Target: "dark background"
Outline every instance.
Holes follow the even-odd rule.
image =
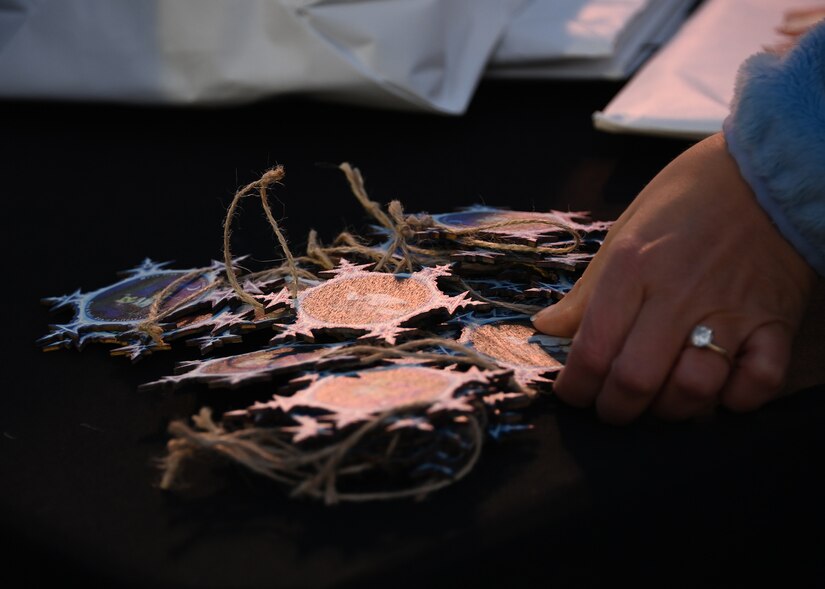
[[[19,572],[30,583],[78,580],[107,586],[172,587],[410,586],[441,581],[594,585],[627,580],[660,586],[738,586],[769,581],[820,586],[825,579],[822,453],[825,448],[823,386],[809,389],[748,415],[722,414],[699,423],[665,424],[646,419],[624,429],[600,424],[591,412],[568,409],[546,399],[529,412],[534,430],[499,443],[488,444],[475,471],[461,482],[421,502],[329,507],[287,499],[275,486],[239,471],[227,471],[180,496],[159,491],[156,461],[164,453],[167,422],[193,414],[201,405],[227,407],[272,394],[266,386],[235,392],[188,388],[176,393],[138,393],[136,386],[170,372],[175,361],[196,357],[189,349],[157,355],[137,364],[109,356],[103,346],[44,354],[34,344],[52,319],[38,301],[42,297],[98,288],[147,257],[193,268],[221,256],[221,222],[234,190],[278,162],[288,173],[275,206],[297,251],[312,226],[328,241],[342,228],[365,229],[366,218],[333,165],[346,160],[361,168],[374,200],[400,199],[408,211],[441,212],[476,203],[530,210],[589,209],[599,218],[615,218],[654,174],[689,144],[670,140],[604,135],[591,130],[590,113],[604,107],[620,86],[606,83],[485,83],[464,118],[366,110],[294,98],[231,109],[148,109],[76,104],[4,103],[1,173],[5,254],[3,376],[0,410],[0,531],[7,547],[0,558],[8,580]],[[256,203],[249,201],[237,222],[232,249],[264,261],[281,256]]]

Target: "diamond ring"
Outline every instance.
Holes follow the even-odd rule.
[[[731,360],[726,349],[718,345],[713,342],[713,331],[710,327],[703,325],[697,325],[691,333],[689,340],[691,345],[697,348],[701,348],[710,350],[722,355],[728,360]]]

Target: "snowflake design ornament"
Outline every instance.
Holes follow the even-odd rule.
[[[418,409],[429,415],[447,411],[470,413],[476,410],[472,403],[473,399],[494,393],[495,387],[509,376],[509,371],[480,370],[474,366],[465,372],[414,365],[402,365],[376,368],[343,374],[334,374],[321,377],[316,373],[301,381],[311,384],[290,396],[274,396],[271,401],[256,404],[245,410],[227,413],[225,417],[231,418],[260,416],[274,411],[291,416],[302,415],[305,426],[312,417],[304,414],[306,410],[324,412],[315,421],[334,423],[338,430],[355,423],[367,421],[388,412]],[[390,428],[410,427],[430,428],[426,419],[405,417],[403,421],[392,421]]]
[[[254,322],[245,320],[246,311],[234,312],[227,306],[216,312],[185,316],[179,320],[167,324],[164,329],[163,340],[159,342],[137,329],[121,334],[119,342],[128,341],[132,343],[110,350],[112,356],[127,356],[133,363],[157,351],[172,349],[169,342],[186,338],[187,345],[200,347],[201,353],[206,353],[226,343],[239,343],[242,337],[233,330],[239,328],[254,328]],[[205,332],[210,332],[200,337],[190,337]]]
[[[375,338],[393,345],[401,333],[414,330],[403,326],[403,324],[439,310],[445,310],[451,314],[463,307],[482,304],[467,297],[467,292],[454,296],[447,295],[438,288],[437,278],[451,276],[448,266],[427,267],[410,275],[397,275],[364,270],[371,264],[354,265],[342,258],[339,267],[330,272],[334,277],[320,284],[301,291],[294,302],[296,316],[294,324],[283,326],[285,331],[272,339],[273,343],[291,336],[303,336],[313,341],[317,332],[334,331],[347,333],[364,332],[359,339]]]
[[[75,316],[68,323],[50,325],[51,332],[37,341],[47,351],[75,346],[79,349],[91,342],[134,344],[134,331],[140,323],[146,320],[155,296],[174,281],[193,272],[193,270],[176,270],[164,268],[170,263],[156,263],[147,258],[140,266],[124,273],[126,277],[116,283],[88,293],[83,293],[79,290],[69,295],[43,299],[53,312],[72,307]],[[219,271],[214,267],[210,267],[184,284],[168,297],[161,307],[161,312],[171,312],[169,316],[179,316],[192,310],[203,302],[200,297],[187,301],[190,296],[216,283]]]
[[[158,380],[139,386],[140,390],[148,390],[158,388],[175,388],[190,383],[205,383],[211,388],[234,388],[252,383],[270,381],[274,375],[311,369],[320,370],[338,368],[358,362],[358,358],[350,355],[337,355],[329,358],[329,352],[341,346],[284,345],[226,357],[183,362],[177,365],[175,375],[165,376]]]
[[[552,210],[547,212],[514,211],[482,206],[475,206],[457,212],[433,215],[432,218],[438,226],[433,232],[450,234],[450,230],[464,229],[517,220],[535,220],[540,222],[531,224],[527,223],[487,229],[481,234],[499,240],[503,239],[516,242],[534,245],[556,240],[558,235],[566,232],[561,228],[548,225],[543,222],[549,221],[563,224],[582,234],[607,231],[612,222],[594,221],[589,218],[589,212],[565,212]]]

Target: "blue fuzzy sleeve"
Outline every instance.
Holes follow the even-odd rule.
[[[802,37],[797,47],[784,56],[768,53],[759,53],[746,60],[740,68],[731,112],[724,125],[724,132],[729,151],[737,162],[743,176],[754,191],[758,200],[783,235],[820,275],[825,275],[825,22]]]

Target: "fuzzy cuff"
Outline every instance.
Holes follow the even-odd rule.
[[[802,37],[797,47],[784,56],[761,52],[747,59],[740,68],[730,114],[724,124],[724,132],[730,153],[738,163],[741,173],[754,191],[758,200],[784,236],[820,275],[825,276],[825,22]]]

